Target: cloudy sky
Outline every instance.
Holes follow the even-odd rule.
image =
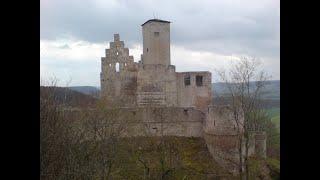
[[[186,71],[207,70],[213,72],[218,68],[227,67],[232,60],[245,55],[257,57],[263,62],[265,70],[275,79],[280,79],[280,4],[278,0],[162,0],[41,0],[40,33],[40,75],[43,80],[55,77],[59,80],[58,85],[80,85],[99,86],[100,60],[104,55],[105,49],[109,47],[109,42],[113,40],[113,34],[120,33],[120,39],[124,41],[135,61],[139,61],[142,50],[142,39],[141,24],[149,19],[156,18],[171,21],[171,62],[176,66],[176,71]],[[214,82],[218,79],[213,77]]]

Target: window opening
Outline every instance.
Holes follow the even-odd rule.
[[[119,72],[119,63],[116,63],[116,72]]]
[[[196,85],[199,86],[203,86],[203,76],[196,76]]]
[[[186,75],[188,76],[185,76],[184,81],[185,86],[187,86],[191,84],[190,77],[190,75]]]

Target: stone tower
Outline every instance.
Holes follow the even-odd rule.
[[[177,100],[176,74],[175,70],[175,66],[171,65],[170,60],[170,23],[171,22],[157,19],[151,19],[142,24],[143,46],[143,53],[141,56],[141,64],[139,65],[139,69],[137,77],[137,104],[140,106],[176,106],[178,101]]]
[[[170,23],[171,22],[162,20],[156,19],[151,19],[142,24],[143,46],[143,52],[142,63],[146,65],[151,64],[155,65],[158,64],[169,66],[170,64]]]

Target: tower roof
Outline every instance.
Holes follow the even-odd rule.
[[[150,22],[157,22],[170,23],[170,21],[168,21],[157,19],[151,19],[149,20],[148,20],[144,23],[140,26],[142,26]]]

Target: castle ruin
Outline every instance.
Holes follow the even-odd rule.
[[[129,49],[125,47],[124,41],[121,41],[119,34],[114,34],[114,41],[110,43],[110,48],[105,50],[105,57],[101,57],[101,71],[100,75],[101,85],[101,97],[110,107],[119,107],[122,115],[128,115],[132,119],[125,136],[143,136],[146,130],[156,136],[160,135],[196,137],[201,137],[205,138],[209,150],[215,159],[219,160],[220,151],[218,152],[219,146],[227,141],[233,143],[236,139],[237,133],[235,129],[235,125],[227,107],[214,106],[212,99],[212,90],[211,73],[207,71],[176,72],[175,66],[171,64],[170,51],[170,22],[157,19],[151,19],[142,24],[143,48],[143,53],[139,62],[134,62],[134,58],[129,53]],[[250,151],[253,155],[256,151],[265,156],[265,135],[256,135],[260,139],[254,142]],[[162,114],[157,115],[154,110]]]
[[[119,103],[119,99],[126,99],[120,103],[122,107],[144,107],[148,106],[167,107],[192,107],[203,111],[212,103],[211,77],[211,73],[207,71],[191,72],[176,72],[175,66],[171,64],[170,53],[170,22],[156,19],[152,19],[142,24],[143,46],[143,53],[139,62],[134,62],[133,56],[129,56],[129,49],[125,47],[124,42],[120,40],[119,34],[114,34],[114,42],[110,42],[110,49],[106,49],[106,56],[101,59],[102,64],[101,75],[101,96],[105,98],[113,106],[115,102]]]

